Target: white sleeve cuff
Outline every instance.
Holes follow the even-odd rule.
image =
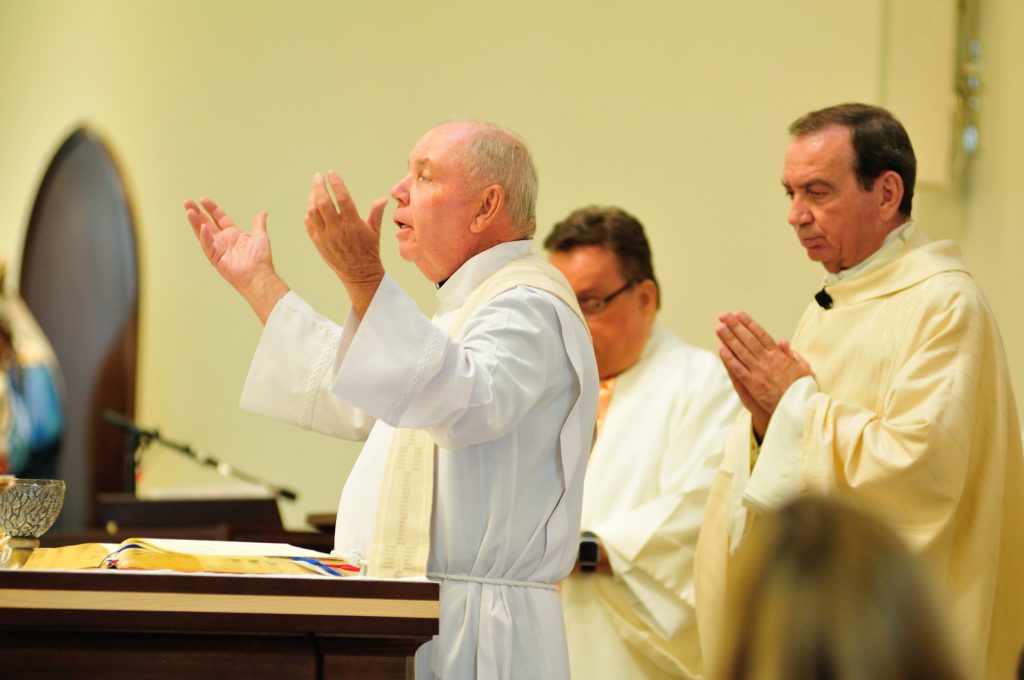
[[[694,622],[694,611],[683,601],[675,597],[648,575],[638,569],[633,569],[628,561],[611,548],[606,546],[605,551],[613,571],[622,581],[630,593],[634,613],[664,640],[672,639],[684,626]]]
[[[351,403],[394,426],[398,426],[411,400],[423,388],[423,383],[437,372],[443,359],[443,349],[449,338],[447,333],[433,325],[421,312],[414,302],[389,275],[385,275],[359,324],[347,323],[345,330],[353,329],[354,333],[343,338],[348,342],[345,354],[339,365],[331,390],[334,395]]]
[[[761,513],[778,508],[796,496],[801,491],[802,441],[811,399],[819,391],[813,376],[804,376],[788,387],[773,414],[744,494],[743,503],[752,510]]]

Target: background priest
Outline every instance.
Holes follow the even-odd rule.
[[[617,207],[587,207],[574,212],[556,226],[545,242],[552,263],[565,274],[579,299],[593,338],[601,383],[598,434],[586,474],[579,562],[561,589],[573,676],[584,678],[639,678],[692,677],[700,665],[693,595],[693,555],[709,489],[722,453],[723,437],[741,408],[720,361],[713,353],[690,346],[655,323],[660,297],[649,245],[640,221]]]

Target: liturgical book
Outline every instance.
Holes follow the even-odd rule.
[[[344,560],[328,554],[284,544],[249,542],[169,539],[130,538],[119,544],[89,543],[53,548],[40,548],[35,550],[25,566],[28,569],[122,569],[249,574],[324,574],[334,576],[356,575],[360,570]]]

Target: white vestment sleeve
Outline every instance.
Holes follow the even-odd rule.
[[[625,455],[631,446],[641,448],[655,446],[660,463],[656,481],[657,487],[643,503],[627,512],[617,512],[592,526],[604,544],[614,573],[621,578],[635,599],[635,612],[664,639],[672,638],[682,628],[694,623],[693,557],[707,498],[716,470],[712,462],[721,460],[724,437],[739,408],[735,392],[716,358],[707,362],[702,353],[690,357],[686,372],[689,382],[664,388],[668,393],[645,392],[636,406],[660,415],[658,422],[645,420],[643,415],[635,412],[630,434],[622,440],[616,453]],[[659,399],[673,405],[669,419],[652,403],[642,404],[648,399]],[[659,432],[669,432],[661,448],[654,444]],[[609,413],[628,404],[616,404],[614,395]]]
[[[505,436],[538,400],[548,381],[545,371],[548,353],[556,351],[564,355],[566,350],[558,334],[539,336],[535,329],[557,327],[555,305],[563,305],[544,293],[527,289],[501,294],[467,320],[461,341],[452,341],[447,332],[423,316],[414,303],[390,277],[384,278],[367,310],[340,365],[332,390],[337,397],[362,409],[394,427],[425,428],[440,446],[449,450],[463,448]],[[523,295],[546,298],[540,305],[523,305]]]
[[[294,292],[289,292],[274,308],[263,331],[244,386],[240,402],[242,408],[273,419],[342,438],[360,441],[365,439],[374,421],[373,417],[330,393],[330,384],[358,326],[358,319],[352,312],[343,328],[317,313]]]
[[[692,604],[692,586],[686,602],[682,601],[647,573],[634,567],[612,548],[606,547],[610,565],[613,571],[620,576],[634,598],[633,606],[636,613],[648,626],[664,639],[672,638],[683,626],[691,624],[695,617]]]
[[[819,391],[813,376],[804,376],[789,386],[773,414],[743,497],[744,504],[759,513],[777,509],[797,496],[801,490],[801,470],[804,433],[812,397]]]

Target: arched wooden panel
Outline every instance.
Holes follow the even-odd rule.
[[[134,416],[138,302],[139,292],[136,238],[130,209],[116,164],[100,140],[87,130],[78,129],[60,147],[42,181],[31,216],[22,259],[20,292],[53,346],[65,379],[67,392],[66,437],[59,467],[61,476],[67,483],[67,493],[59,524],[63,530],[93,526],[96,493],[124,491],[122,438],[120,432],[102,420],[104,409]]]

